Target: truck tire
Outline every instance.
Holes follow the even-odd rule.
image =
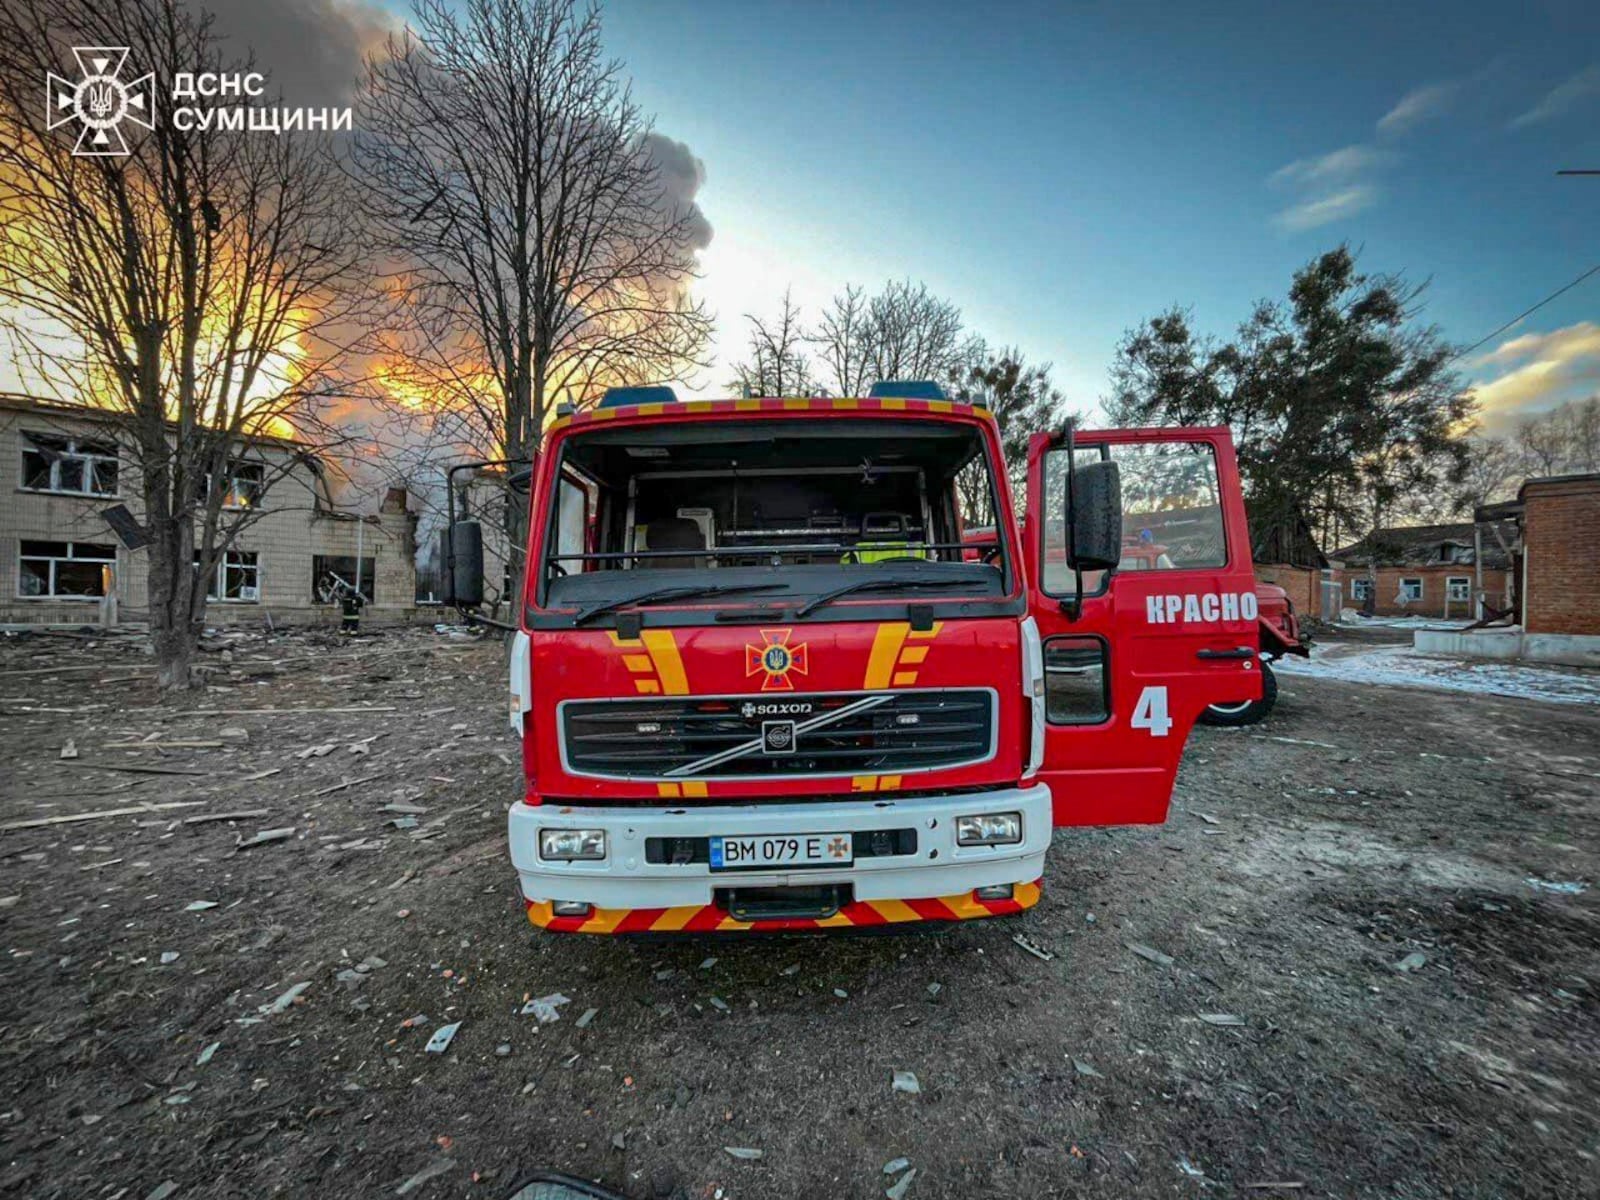
[[[1274,706],[1278,691],[1275,675],[1267,661],[1261,659],[1260,666],[1262,677],[1263,693],[1261,699],[1231,704],[1218,704],[1210,706],[1201,713],[1199,720],[1203,724],[1226,727],[1241,727],[1255,724],[1265,719]]]

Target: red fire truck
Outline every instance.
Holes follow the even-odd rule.
[[[552,423],[532,473],[526,581],[511,651],[510,721],[522,740],[525,795],[509,812],[509,846],[532,924],[549,930],[604,934],[789,930],[969,919],[1018,912],[1036,903],[1053,827],[1163,822],[1187,733],[1206,706],[1259,693],[1254,582],[1234,453],[1226,428],[1039,432],[1029,444],[1027,509],[1045,516],[1019,537],[994,417],[921,385],[888,383],[865,398],[676,401],[666,389],[624,392]],[[1169,549],[1170,570],[1120,571],[1124,528],[1148,529]],[[967,559],[961,499],[982,493],[997,516],[995,537]],[[458,601],[470,599],[479,565],[470,528],[451,530]]]

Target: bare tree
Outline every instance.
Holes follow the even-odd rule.
[[[1544,476],[1600,470],[1600,395],[1580,401],[1571,401],[1550,410],[1524,418],[1516,424],[1513,437],[1527,476]]]
[[[954,304],[933,295],[925,284],[906,281],[892,281],[867,303],[866,333],[872,372],[875,379],[949,380],[962,357],[962,325],[960,311]]]
[[[778,316],[768,321],[747,313],[751,329],[747,358],[734,366],[732,386],[748,396],[773,397],[811,395],[815,389],[808,360],[802,349],[810,340],[802,327],[799,309],[793,304],[790,292],[786,289]]]
[[[867,305],[863,288],[858,285],[847,285],[842,293],[835,295],[823,312],[811,342],[817,348],[825,374],[822,383],[837,397],[854,397],[864,395],[871,383],[872,359],[868,325]]]
[[[148,535],[149,617],[161,687],[188,687],[211,576],[236,533],[256,516],[252,506],[236,507],[235,464],[262,434],[312,431],[342,345],[337,335],[355,302],[349,284],[361,250],[325,139],[204,130],[157,119],[148,131],[122,121],[129,154],[79,157],[72,153],[78,129],[48,129],[40,89],[48,71],[59,71],[73,46],[128,46],[129,75],[149,70],[157,81],[172,81],[178,72],[249,71],[249,62],[227,62],[211,23],[168,0],[129,0],[113,6],[88,0],[36,0],[0,6],[0,322],[40,389],[120,414]],[[263,463],[251,489],[255,499],[293,466],[304,443]]]
[[[675,146],[654,135],[617,62],[604,58],[598,9],[568,0],[417,0],[414,24],[367,62],[353,157],[373,226],[394,264],[394,350],[412,387],[433,397],[433,404],[470,411],[486,442],[511,459],[530,459],[556,399],[587,403],[606,385],[668,378],[701,361],[711,319],[688,295],[697,250],[710,236],[702,215],[674,194],[660,156]],[[506,507],[510,545],[521,546],[525,514],[514,504]]]

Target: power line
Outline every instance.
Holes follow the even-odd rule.
[[[1567,284],[1509,320],[1472,345],[1452,356],[1446,363],[1453,362],[1471,353],[1530,315],[1593,276],[1600,272],[1600,264],[1597,264]]]

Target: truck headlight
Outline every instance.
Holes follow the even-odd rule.
[[[540,834],[540,859],[560,861],[599,860],[606,857],[606,837],[604,829],[541,829]]]
[[[958,817],[956,822],[958,846],[998,845],[1013,844],[1021,841],[1021,814],[1013,812],[962,816]]]

